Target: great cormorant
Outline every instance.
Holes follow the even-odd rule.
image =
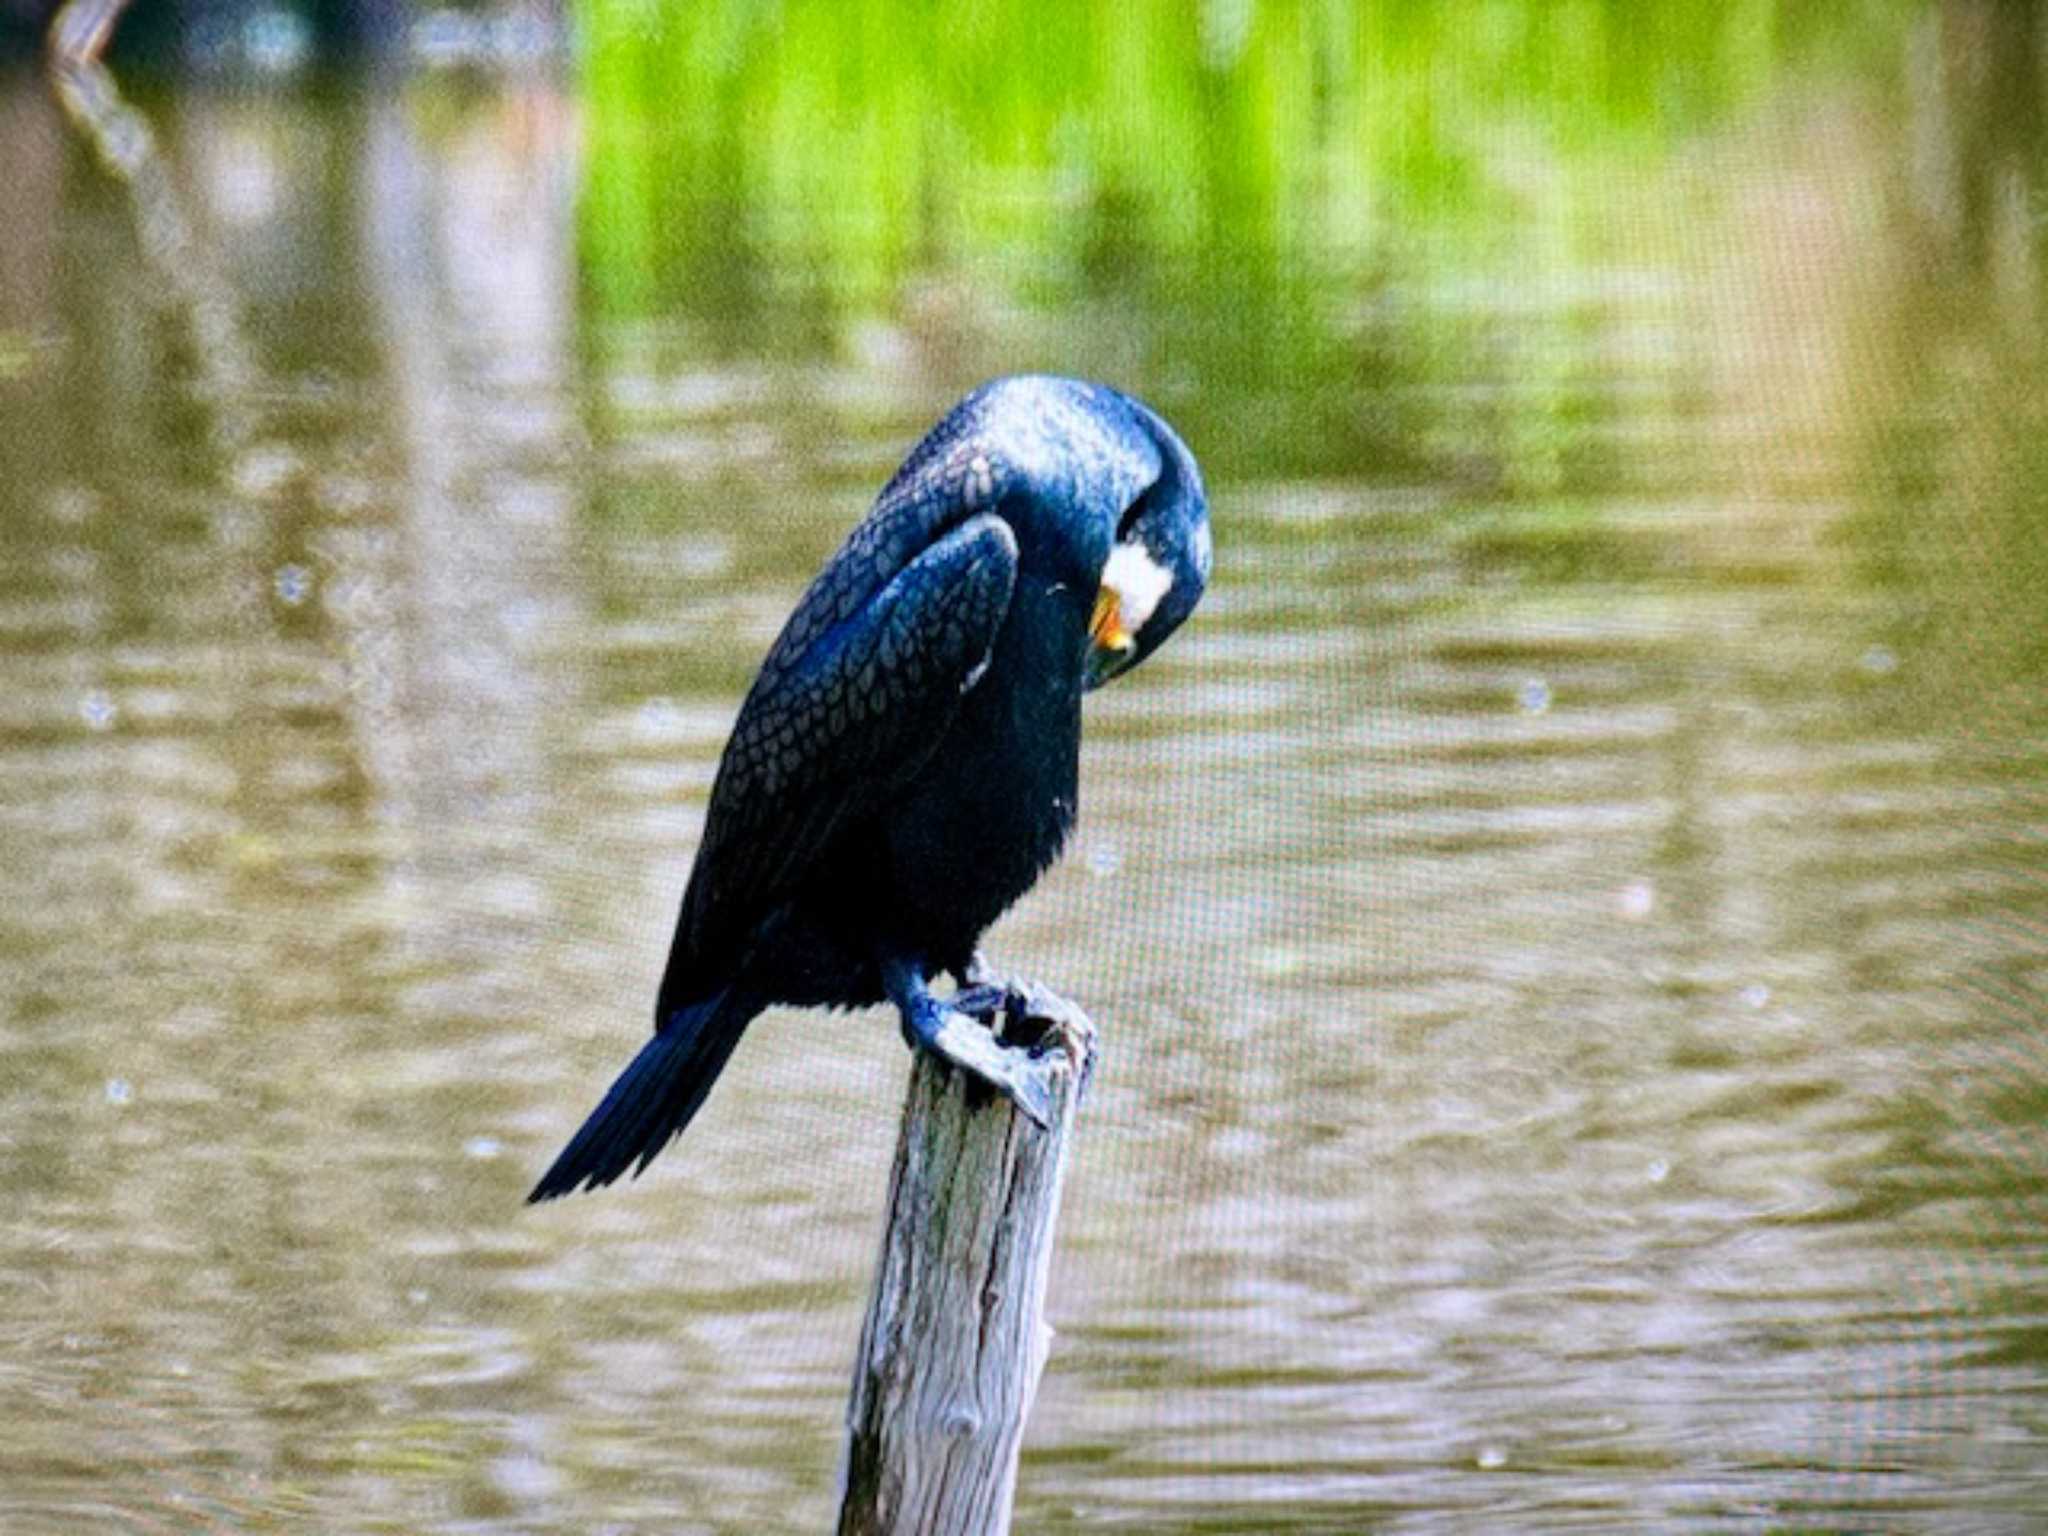
[[[927,986],[942,971],[965,987],[978,978],[980,936],[1057,855],[1076,817],[1081,694],[1141,662],[1191,613],[1209,577],[1211,545],[1202,475],[1181,438],[1145,404],[1102,384],[1031,375],[992,381],[966,396],[918,444],[799,602],[754,680],[722,756],[655,1010],[656,1031],[528,1197],[538,1201],[640,1172],[695,1114],[749,1021],[770,1004],[846,1007],[893,1001],[907,1039],[985,1080],[1043,1123],[1048,1100],[1047,1062],[996,1038]]]

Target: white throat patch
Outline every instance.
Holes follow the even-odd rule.
[[[1106,562],[1101,579],[1102,585],[1117,593],[1120,623],[1125,631],[1134,634],[1143,626],[1174,582],[1173,573],[1154,559],[1141,540],[1131,539],[1117,545]]]

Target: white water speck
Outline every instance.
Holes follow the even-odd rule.
[[[464,1142],[463,1150],[465,1155],[475,1160],[488,1160],[496,1158],[501,1150],[501,1143],[495,1138],[487,1136],[475,1136]]]
[[[276,445],[267,445],[254,448],[243,454],[232,466],[229,479],[236,493],[244,497],[259,498],[275,494],[300,468],[299,459],[291,449]]]
[[[93,493],[81,486],[60,487],[50,495],[47,506],[50,516],[61,523],[76,526],[88,521],[99,508],[99,498]]]
[[[124,1078],[115,1077],[107,1080],[104,1086],[104,1094],[107,1104],[118,1106],[125,1106],[130,1102],[133,1096],[132,1084]]]
[[[1547,681],[1541,678],[1528,678],[1520,685],[1517,695],[1518,705],[1524,714],[1539,715],[1547,712],[1552,702],[1552,690]]]
[[[1484,1470],[1498,1470],[1506,1465],[1507,1455],[1504,1449],[1496,1445],[1487,1445],[1480,1448],[1475,1459],[1478,1467]]]
[[[1645,1170],[1647,1179],[1654,1184],[1662,1184],[1669,1176],[1672,1167],[1667,1159],[1655,1158],[1650,1161]]]
[[[118,710],[108,694],[98,689],[85,694],[80,700],[78,706],[79,715],[88,728],[98,731],[110,730],[118,718]]]
[[[680,730],[683,722],[683,714],[670,699],[658,697],[648,699],[641,705],[636,718],[636,729],[643,737],[658,740],[673,738]]]
[[[273,588],[278,599],[288,606],[297,606],[304,602],[312,588],[311,574],[305,567],[295,564],[287,564],[276,572],[273,581]]]
[[[1631,920],[1641,920],[1646,918],[1654,911],[1656,897],[1654,885],[1649,880],[1635,880],[1623,886],[1617,896],[1617,907],[1622,916]]]
[[[722,576],[731,568],[734,558],[732,546],[716,537],[706,535],[693,537],[675,547],[675,560],[681,574],[692,579],[714,579]]]
[[[520,1454],[502,1457],[491,1463],[491,1477],[501,1491],[515,1498],[530,1501],[543,1499],[558,1491],[562,1479],[538,1457]]]
[[[1753,983],[1743,988],[1739,995],[1742,1002],[1752,1009],[1761,1009],[1770,1002],[1772,994],[1770,987],[1761,983]]]
[[[1091,845],[1086,856],[1086,865],[1092,875],[1101,878],[1113,877],[1123,866],[1123,857],[1119,848],[1114,843],[1098,842]]]

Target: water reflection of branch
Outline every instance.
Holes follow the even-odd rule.
[[[60,72],[102,70],[99,61],[128,0],[70,0],[53,18],[49,37],[52,68]]]
[[[48,38],[48,67],[53,89],[73,125],[89,143],[103,167],[130,191],[143,258],[192,328],[200,368],[215,406],[212,421],[216,448],[231,450],[250,436],[240,408],[254,371],[238,328],[232,294],[197,239],[144,117],[126,102],[102,57],[129,0],[68,0],[51,22]]]

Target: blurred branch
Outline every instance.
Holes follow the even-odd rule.
[[[47,39],[47,62],[53,90],[74,127],[87,139],[103,167],[130,191],[143,257],[192,328],[200,368],[213,403],[212,426],[216,449],[229,453],[250,436],[241,405],[254,372],[235,317],[232,290],[197,239],[145,118],[126,102],[102,57],[130,0],[68,0],[52,19]]]
[[[88,72],[99,67],[99,60],[129,0],[68,0],[52,20],[49,32],[49,49],[52,68],[59,75]]]

